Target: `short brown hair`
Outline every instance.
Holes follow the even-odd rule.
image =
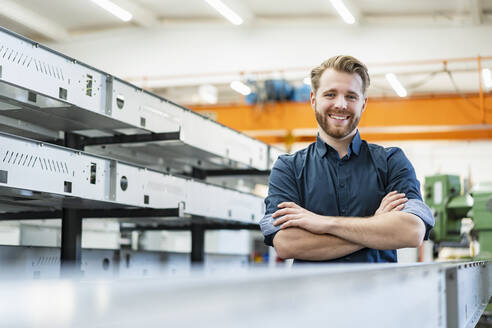
[[[318,89],[321,76],[326,69],[331,68],[339,72],[354,73],[358,74],[362,80],[362,90],[364,95],[367,89],[370,84],[370,80],[367,68],[364,64],[355,58],[351,56],[342,55],[338,55],[330,58],[325,61],[318,66],[312,69],[311,74],[311,86],[314,94]]]

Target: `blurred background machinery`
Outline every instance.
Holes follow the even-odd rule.
[[[492,183],[479,184],[468,191],[465,182],[462,186],[459,176],[453,175],[435,175],[426,177],[424,187],[425,201],[432,210],[437,223],[431,233],[431,238],[435,243],[435,254],[442,258],[470,257],[479,258],[490,258],[492,254]],[[468,249],[468,252],[451,251],[453,249]]]

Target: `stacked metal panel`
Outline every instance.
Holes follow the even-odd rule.
[[[4,127],[23,134],[38,135],[45,138],[55,136],[57,131],[73,131],[89,136],[105,136],[118,134],[153,133],[175,132],[173,138],[155,143],[166,147],[151,147],[147,144],[135,146],[153,154],[158,153],[167,161],[173,164],[189,164],[194,166],[215,167],[250,167],[265,171],[268,167],[269,147],[265,144],[155,95],[127,83],[112,76],[45,48],[0,28],[0,81],[1,115],[40,126],[40,130],[32,129],[26,131],[20,126],[16,128],[12,122]]]
[[[87,153],[14,136],[0,133],[0,194],[6,197],[17,198],[17,204],[26,209],[33,210],[43,205],[54,207],[89,207],[112,208],[126,206],[149,208],[182,208],[182,213],[222,219],[232,219],[248,222],[257,222],[263,213],[263,204],[257,196],[209,184],[152,170],[115,160],[91,155]]]
[[[260,197],[185,177],[167,174],[175,172],[186,173],[195,168],[204,170],[217,169],[252,169],[262,171],[269,169],[277,152],[265,144],[103,72],[40,45],[4,29],[0,29],[0,132],[0,191],[4,212],[8,210],[38,209],[43,206],[76,208],[99,207],[181,208],[183,213],[202,217],[255,223],[263,213],[263,203]],[[108,141],[106,146],[96,148],[98,155],[48,144],[62,140],[64,132],[76,133],[91,141],[86,144],[88,151]]]

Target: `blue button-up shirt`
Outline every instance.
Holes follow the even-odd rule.
[[[271,171],[268,196],[265,200],[267,215],[259,222],[267,245],[273,246],[273,237],[280,228],[273,226],[274,219],[270,216],[278,209],[276,205],[286,201],[291,201],[314,213],[328,216],[369,217],[374,215],[385,195],[394,190],[404,194],[409,199],[402,211],[414,214],[422,219],[426,227],[425,240],[434,224],[434,218],[428,206],[423,203],[420,191],[420,185],[415,175],[413,167],[400,148],[394,147],[386,148],[361,140],[358,131],[349,146],[347,155],[340,159],[337,151],[327,144],[318,136],[316,142],[293,154],[280,156]],[[380,250],[364,248],[351,254],[326,262],[397,262],[396,250]]]

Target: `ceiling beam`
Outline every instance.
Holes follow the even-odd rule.
[[[483,5],[482,0],[470,0],[469,2],[472,25],[481,25],[483,22]]]
[[[69,35],[67,31],[61,26],[29,9],[24,7],[13,1],[9,0],[0,0],[0,15],[5,17],[32,30],[53,41],[62,41],[68,39]]]
[[[157,16],[151,11],[144,8],[133,1],[129,0],[111,0],[116,4],[126,10],[130,12],[133,16],[132,21],[138,25],[146,28],[158,26],[160,22]]]

